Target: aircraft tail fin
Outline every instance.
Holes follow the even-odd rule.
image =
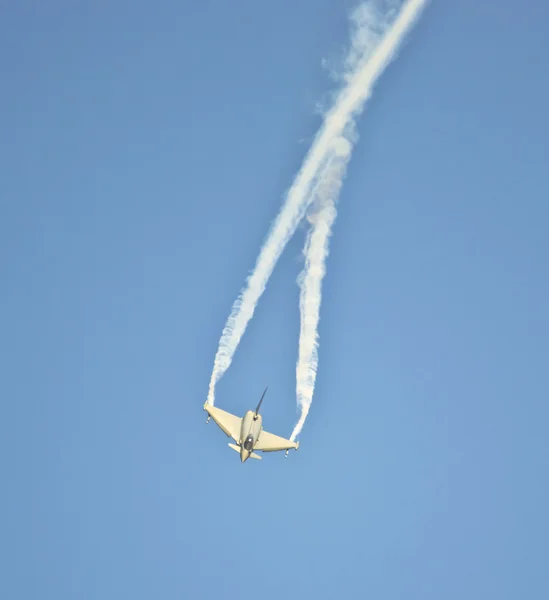
[[[265,396],[268,386],[267,386],[264,391],[259,402],[257,407],[255,411],[255,415],[257,416],[259,412],[260,407]]]

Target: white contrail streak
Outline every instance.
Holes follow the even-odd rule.
[[[352,135],[353,117],[351,116],[349,125],[334,145],[334,159],[319,174],[311,211],[308,217],[311,227],[304,249],[305,266],[298,279],[301,290],[300,297],[300,314],[301,320],[298,359],[296,369],[296,396],[301,412],[290,438],[293,442],[301,432],[311,406],[318,367],[318,329],[322,281],[326,271],[326,260],[329,248],[329,239],[336,216],[336,204],[356,137]],[[362,68],[378,75],[394,56],[400,42],[418,16],[426,1],[408,2],[368,61]],[[353,48],[370,47],[375,44],[376,30],[380,23],[371,20],[371,12],[362,13],[362,24],[355,33],[353,41]]]
[[[299,177],[299,173],[289,193],[285,204],[275,220],[267,239],[260,252],[254,270],[247,280],[247,285],[233,304],[230,315],[223,330],[216,355],[210,381],[207,402],[213,405],[215,400],[215,385],[231,364],[233,355],[248,324],[254,313],[257,303],[265,288],[267,282],[282,252],[306,213],[309,203],[307,197],[303,198],[294,193],[294,200],[291,204],[292,192],[296,187]],[[311,189],[315,190],[315,174],[314,171],[303,186],[304,190],[303,194]],[[330,156],[323,156],[320,162],[323,167],[330,164]]]
[[[386,18],[381,16],[376,20],[371,17],[377,13],[367,4],[362,5],[356,13],[356,29],[351,53],[348,58],[348,66],[352,68],[345,78],[346,84],[337,96],[332,108],[327,112],[323,122],[287,195],[283,206],[273,225],[261,250],[252,273],[248,278],[246,285],[233,305],[230,315],[223,330],[216,356],[210,382],[207,402],[213,405],[215,398],[215,385],[230,365],[235,351],[260,298],[277,261],[315,197],[311,192],[312,185],[319,171],[326,167],[326,161],[336,139],[340,138],[353,119],[362,109],[371,92],[376,81],[395,54],[398,47],[426,4],[427,0],[408,0],[390,27],[386,26]],[[373,39],[378,44],[371,49]]]
[[[296,395],[298,404],[301,408],[301,414],[290,438],[293,442],[301,431],[311,406],[315,384],[318,362],[318,327],[321,298],[321,287],[326,268],[325,264],[328,253],[329,239],[333,223],[336,217],[336,204],[348,162],[350,158],[352,147],[347,138],[341,137],[336,142],[334,150],[335,157],[320,176],[313,205],[307,218],[311,225],[304,248],[305,266],[298,279],[301,290],[300,297],[300,312],[301,318],[298,359],[296,370]]]

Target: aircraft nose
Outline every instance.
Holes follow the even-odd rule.
[[[240,453],[241,461],[241,463],[245,462],[249,457],[249,452],[245,451],[247,450],[242,449]]]

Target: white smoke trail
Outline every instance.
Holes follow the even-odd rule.
[[[214,362],[214,366],[210,381],[207,402],[213,405],[215,400],[215,385],[231,364],[233,355],[248,324],[254,313],[257,303],[265,288],[267,282],[282,252],[305,215],[309,205],[308,197],[302,198],[296,193],[294,201],[290,202],[292,191],[297,186],[294,182],[284,206],[277,216],[266,241],[261,250],[252,273],[247,280],[247,285],[233,304],[230,315],[223,330]],[[314,195],[317,183],[314,171],[303,186],[305,193],[312,189]],[[330,165],[331,156],[327,155],[321,158],[321,168]]]
[[[418,17],[427,0],[408,0],[390,27],[387,27],[387,17],[382,16],[370,3],[362,4],[355,13],[355,29],[352,49],[346,64],[350,70],[345,76],[346,84],[337,96],[332,108],[328,111],[322,124],[288,193],[284,204],[271,229],[245,287],[234,303],[221,337],[215,359],[209,387],[207,403],[213,404],[215,399],[215,385],[230,365],[235,351],[260,298],[277,261],[314,198],[311,187],[319,171],[326,167],[326,162],[334,143],[343,133],[345,128],[362,109],[365,102],[370,96],[374,84],[394,55],[403,38]]]
[[[334,158],[321,175],[319,181],[314,202],[307,217],[311,227],[304,247],[305,265],[298,279],[301,290],[300,297],[300,314],[301,318],[298,359],[296,369],[296,392],[297,402],[301,409],[301,414],[290,437],[293,442],[301,431],[310,409],[315,385],[318,362],[318,327],[321,298],[321,288],[326,269],[325,264],[328,253],[332,225],[336,217],[336,204],[352,149],[350,142],[342,136],[334,145]]]
[[[298,279],[301,290],[300,297],[300,312],[301,320],[298,359],[296,369],[296,397],[301,413],[290,438],[293,442],[301,432],[311,406],[314,390],[318,365],[318,326],[321,301],[321,288],[326,269],[325,264],[328,253],[331,229],[336,217],[336,205],[343,180],[356,138],[354,134],[354,122],[351,115],[348,126],[334,144],[334,159],[319,174],[311,211],[308,217],[311,227],[304,249],[305,259],[305,266]],[[375,67],[377,76],[394,56],[403,37],[417,18],[426,1],[418,0],[408,2],[396,19],[362,69],[367,70],[368,66]],[[351,52],[348,58],[348,64],[359,61],[360,52],[372,48],[376,43],[383,25],[366,6],[362,5],[355,15],[356,28]]]

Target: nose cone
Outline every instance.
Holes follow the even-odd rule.
[[[242,448],[240,452],[241,461],[242,463],[246,461],[249,458],[250,454],[248,451],[243,448]]]

